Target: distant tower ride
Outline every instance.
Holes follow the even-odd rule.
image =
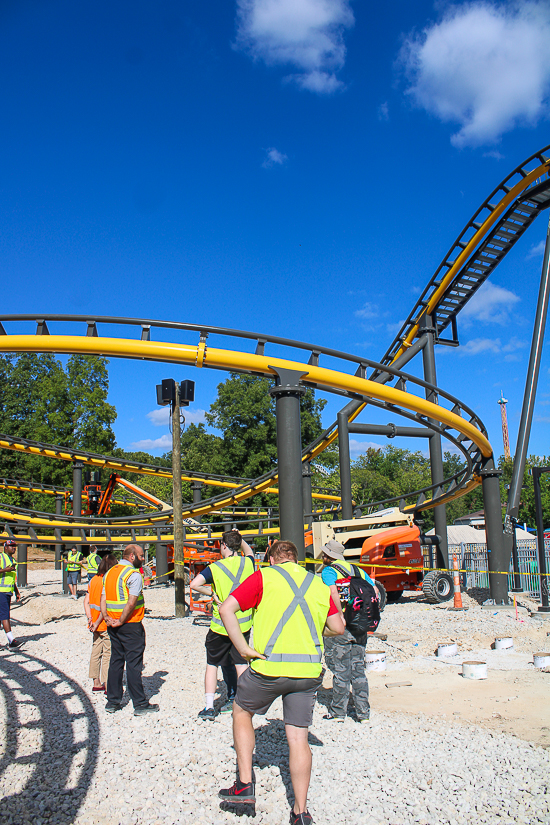
[[[502,432],[503,437],[504,453],[505,460],[509,460],[511,456],[510,451],[509,435],[507,418],[506,407],[508,400],[503,397],[503,394],[501,390],[501,397],[498,402],[501,408]]]

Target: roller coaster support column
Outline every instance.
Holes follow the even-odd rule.
[[[27,545],[25,544],[17,544],[17,586],[26,586],[27,584],[28,558]]]
[[[61,555],[63,546],[62,543],[55,543],[55,569],[59,571],[62,567],[61,560]],[[64,500],[62,496],[58,495],[57,494],[55,503],[56,509],[56,516],[62,515],[63,511],[63,502]],[[58,527],[54,531],[56,538],[61,539],[61,531]]]
[[[180,409],[180,386],[176,381],[175,386],[175,396],[172,406],[172,464],[173,486],[173,513],[174,535],[174,572],[175,594],[175,616],[180,619],[187,615],[185,603],[184,537],[183,532],[182,498],[181,463],[181,432]]]
[[[79,518],[82,514],[82,478],[83,462],[79,461],[75,461],[73,465],[73,515]],[[79,535],[77,530],[73,535]]]
[[[519,506],[534,408],[542,352],[550,289],[550,221],[547,234],[533,335],[521,417],[515,454],[513,472],[510,486],[506,518],[506,529],[509,530],[509,519],[518,517]]]
[[[501,472],[495,468],[493,455],[484,461],[481,472],[485,519],[486,538],[488,557],[490,601],[485,607],[510,605],[508,593],[508,576],[507,571],[509,567],[510,555],[505,549],[502,522],[502,510],[499,479]]]
[[[340,472],[341,500],[341,514],[343,520],[351,520],[353,517],[353,508],[351,478],[351,469],[349,443],[348,416],[344,410],[337,414],[338,430],[339,460]]]
[[[549,578],[546,563],[542,505],[540,483],[540,476],[544,473],[550,472],[550,467],[534,467],[532,471],[534,490],[537,537],[540,585],[541,604],[538,608],[538,613],[548,617],[550,613],[549,584]]]
[[[276,400],[277,442],[280,529],[280,538],[294,543],[297,547],[299,560],[305,560],[303,493],[302,486],[301,434],[300,417],[300,398],[307,390],[299,384],[301,378],[307,375],[307,372],[269,367],[277,373],[276,384],[269,392]]]
[[[310,462],[304,462],[302,468],[302,485],[304,514],[304,525],[306,522],[311,530],[313,521],[312,513],[313,507],[311,477],[312,475]]]
[[[156,582],[159,584],[163,584],[168,585],[170,580],[168,574],[167,545],[161,542],[157,542],[156,549]]]
[[[424,374],[424,381],[436,385],[437,381],[435,361],[435,330],[431,316],[423,314],[419,332],[425,339],[425,345],[422,350]],[[434,508],[434,524],[435,532],[440,538],[438,553],[441,557],[437,562],[444,568],[449,568],[446,514],[445,504]],[[444,481],[443,460],[441,438],[440,434],[435,434],[430,438],[429,446],[432,485],[440,484]],[[437,403],[437,397],[427,388],[426,393],[427,400]],[[438,488],[434,488],[434,497],[439,494]]]
[[[193,497],[193,504],[201,503],[202,499],[202,490],[204,485],[200,481],[194,480],[191,486]],[[194,516],[194,519],[200,523],[201,521],[201,516]]]

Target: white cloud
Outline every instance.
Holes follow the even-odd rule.
[[[370,448],[378,450],[382,449],[382,445],[372,442],[364,441],[360,441],[350,438],[349,442],[350,448],[350,454],[355,455],[355,456],[366,452]]]
[[[155,409],[147,413],[146,416],[154,426],[168,426],[170,418],[170,410],[168,406]],[[205,421],[205,410],[199,409],[194,410],[185,408],[182,411],[185,417],[186,423],[192,423],[197,424]]]
[[[354,312],[355,316],[364,320],[368,320],[375,319],[379,318],[380,314],[379,309],[377,305],[370,302],[366,302],[362,308]]]
[[[283,165],[287,159],[287,155],[273,147],[266,150],[266,157],[261,165],[265,168],[270,168],[276,165]]]
[[[383,102],[378,108],[377,112],[379,121],[389,121],[389,107],[387,102]]]
[[[460,129],[450,140],[457,147],[481,145],[494,142],[517,124],[533,124],[548,112],[548,94],[550,87],[550,4],[544,0],[526,0],[512,3],[470,2],[448,8],[441,21],[426,27],[420,35],[413,34],[405,41],[401,54],[410,82],[408,93],[416,104],[445,122],[459,123]]]
[[[519,360],[517,355],[510,355],[526,347],[527,343],[513,336],[511,339],[503,344],[500,338],[493,339],[483,338],[472,339],[459,349],[461,355],[476,355],[484,353],[501,354],[506,354],[505,360],[509,361],[514,360]]]
[[[486,281],[467,303],[461,314],[463,325],[467,328],[475,321],[505,325],[510,321],[510,313],[514,307],[521,299],[511,291],[490,282]]]
[[[172,450],[172,436],[169,434],[165,434],[158,439],[145,439],[135,442],[130,445],[132,449],[141,450]]]
[[[147,413],[146,416],[154,426],[168,426],[169,421],[170,417],[170,408],[168,406],[155,409]]]
[[[497,160],[502,160],[505,156],[497,150],[491,150],[483,153],[483,157],[488,157],[493,158]]]
[[[264,61],[268,65],[286,65],[298,69],[286,79],[293,81],[301,88],[321,94],[333,93],[344,85],[335,74],[344,65],[346,50],[343,40],[344,30],[354,25],[354,17],[348,0],[237,0],[238,18],[237,46],[248,52],[255,59]]]
[[[543,256],[545,248],[545,240],[541,240],[538,244],[532,246],[527,255],[526,258],[529,259]]]

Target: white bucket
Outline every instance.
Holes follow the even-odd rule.
[[[467,662],[463,662],[462,669],[462,674],[463,678],[475,680],[487,679],[487,663],[476,661],[469,661]]]
[[[386,651],[367,651],[365,657],[366,671],[386,671]]]
[[[437,650],[437,657],[453,657],[458,655],[458,648],[457,643],[444,643],[438,645]]]
[[[513,649],[513,637],[502,637],[500,638],[495,638],[494,645],[494,650],[508,650]]]
[[[539,653],[533,653],[534,664],[535,668],[543,668],[550,667],[550,653]]]

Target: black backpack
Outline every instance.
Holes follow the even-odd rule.
[[[362,577],[360,571],[356,566],[352,565],[354,573],[350,578],[349,593],[349,599],[344,614],[347,628],[359,644],[366,644],[368,632],[375,632],[380,622],[379,599],[373,586]],[[347,578],[350,574],[345,570],[338,567],[336,562],[331,566]]]

